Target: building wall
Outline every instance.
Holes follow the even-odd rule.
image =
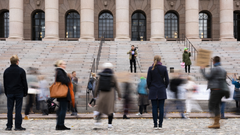
[[[211,22],[212,20],[211,29],[211,40],[217,41],[220,37],[220,27],[219,20],[220,22],[219,0],[199,0],[199,12],[204,11],[208,12],[211,16]],[[24,0],[24,40],[32,40],[32,16],[37,10],[45,11],[45,0]],[[151,35],[151,0],[129,0],[129,24],[130,26],[129,31],[130,39],[132,34],[131,31],[131,27],[132,19],[131,21],[132,14],[136,11],[141,11],[145,13],[146,17],[146,39],[149,40]],[[114,18],[114,38],[107,40],[113,40],[116,36],[116,0],[94,0],[94,36],[96,40],[99,40],[98,35],[98,17],[103,11],[107,11],[111,12]],[[67,12],[72,11],[77,11],[80,15],[81,11],[80,8],[81,0],[59,0],[59,37],[61,40],[65,40],[65,17]],[[179,38],[183,34],[185,34],[185,0],[165,0],[164,10],[165,14],[170,11],[177,13],[179,17]],[[9,10],[9,0],[0,0],[0,13],[5,10]],[[234,0],[234,11],[240,11],[240,0]],[[40,4],[38,5],[38,1]]]

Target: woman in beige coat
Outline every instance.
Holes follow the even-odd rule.
[[[100,76],[94,91],[94,97],[98,97],[97,100],[96,111],[100,112],[99,113],[96,117],[96,121],[97,120],[95,124],[98,125],[100,124],[101,115],[104,114],[108,115],[108,128],[113,128],[112,123],[114,110],[115,98],[115,90],[117,91],[119,101],[121,98],[121,94],[115,77],[113,74],[112,67],[114,66],[110,63],[104,63],[103,66],[104,69],[103,72],[99,73]]]

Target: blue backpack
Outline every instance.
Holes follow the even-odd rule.
[[[146,86],[147,86],[146,79],[145,78],[141,78],[141,80],[139,84],[138,85],[138,93],[140,94],[147,95]]]
[[[89,89],[87,90],[93,90],[93,86],[91,81],[89,81],[88,84],[87,88]]]

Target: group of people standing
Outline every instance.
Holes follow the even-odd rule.
[[[139,116],[143,113],[144,108],[148,105],[148,100],[151,100],[152,109],[153,125],[154,129],[162,129],[163,125],[164,111],[164,105],[167,98],[166,90],[168,87],[170,82],[166,65],[162,65],[160,56],[156,55],[153,60],[153,64],[148,69],[147,76],[143,76],[140,78],[140,82],[138,86],[139,102]],[[115,99],[121,100],[122,96],[118,84],[117,80],[114,74],[112,63],[103,63],[103,71],[102,71],[97,79],[96,74],[92,74],[93,78],[91,81],[93,82],[91,88],[92,90],[93,98],[89,104],[92,107],[91,103],[93,102],[97,112],[96,115],[96,125],[101,125],[101,116],[105,113],[108,117],[108,128],[113,128],[112,124],[114,113]],[[4,71],[4,83],[5,93],[7,97],[8,111],[8,121],[6,130],[11,130],[13,125],[12,121],[12,117],[14,102],[16,102],[16,111],[15,130],[27,130],[21,126],[22,122],[22,117],[21,113],[23,97],[28,96],[28,86],[25,71],[19,67],[19,59],[16,54],[10,58],[11,66]],[[220,61],[220,57],[216,56],[213,60],[214,67],[209,74],[205,73],[205,67],[201,67],[201,73],[208,81],[208,87],[211,91],[209,102],[209,108],[211,113],[214,114],[214,124],[208,127],[211,128],[220,128],[219,118],[220,120],[220,110],[219,106],[221,102],[222,97],[227,96],[226,91],[222,89],[224,80],[226,81],[226,71],[222,67]],[[73,82],[73,85],[77,86],[78,79],[74,76],[71,75],[76,73],[68,74],[66,70],[66,61],[60,60],[55,63],[56,69],[56,74],[55,81],[67,86],[68,90],[66,97],[61,98],[57,98],[59,105],[59,109],[57,113],[57,119],[56,130],[70,130],[70,128],[66,127],[64,123],[67,109],[69,103],[73,103],[72,106],[73,110],[76,110],[76,105],[74,105],[73,98],[70,90],[69,83]],[[189,63],[189,58],[191,54],[186,48],[183,56],[183,60],[188,68],[188,72],[190,73],[191,60]],[[132,48],[128,53],[130,57],[130,64],[137,62],[133,59],[138,55],[133,45]],[[189,90],[193,90],[193,84],[189,82],[187,89]],[[240,84],[236,84],[235,80],[233,80],[233,85],[234,83],[239,90]],[[175,83],[179,83],[179,80],[175,80]],[[135,68],[134,72],[136,72],[136,67]]]

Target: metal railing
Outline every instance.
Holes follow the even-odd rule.
[[[101,36],[101,39],[97,55],[97,58],[94,58],[91,69],[91,72],[90,72],[87,85],[88,86],[89,80],[90,82],[91,74],[92,73],[97,73],[99,65],[100,58],[101,54],[102,46],[105,41],[105,35],[104,37],[105,33],[104,31],[102,38]],[[90,89],[89,91],[88,87],[86,89],[86,110],[88,109],[88,105],[89,99]]]
[[[187,37],[183,34],[181,34],[178,41],[179,43],[183,43],[184,45],[184,47],[188,48],[188,49],[191,53],[191,54],[193,57],[195,61],[197,56],[198,51],[197,50]]]
[[[139,58],[140,57],[136,58],[136,61],[138,65],[140,72],[143,73],[141,69],[141,67],[139,62]],[[136,47],[136,48],[139,53],[138,48],[138,47]]]

